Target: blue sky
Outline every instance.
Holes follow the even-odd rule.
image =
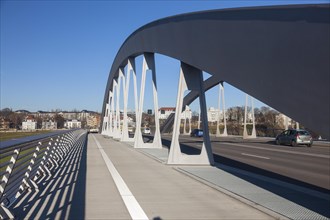
[[[74,109],[83,110],[101,111],[104,94],[110,68],[117,52],[123,42],[133,31],[142,26],[157,19],[182,13],[213,9],[251,6],[293,4],[324,3],[329,3],[329,1],[303,1],[299,0],[287,1],[282,0],[274,1],[241,1],[237,0],[223,1],[129,1],[7,1],[1,0],[1,45],[0,108],[25,109],[31,111],[60,109],[69,111]],[[160,55],[156,55],[159,107],[166,107],[175,106],[177,89],[177,79],[179,71],[179,61]],[[243,93],[225,83],[226,107],[245,105],[245,97]],[[217,87],[206,94],[208,106],[217,107]],[[146,95],[146,101],[145,108],[151,108],[150,98]],[[142,58],[137,58],[137,71],[138,77],[141,72],[139,63]],[[255,102],[257,108],[265,104]],[[174,77],[169,77],[171,73]]]

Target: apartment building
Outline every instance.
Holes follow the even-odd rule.
[[[22,122],[22,130],[36,130],[37,128],[37,123],[33,116],[30,115],[25,118],[25,121]]]

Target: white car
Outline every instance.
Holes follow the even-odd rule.
[[[144,134],[151,134],[150,128],[144,128],[143,133]]]

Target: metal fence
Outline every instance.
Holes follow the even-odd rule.
[[[8,209],[16,200],[23,193],[28,189],[38,189],[36,181],[40,182],[51,176],[64,160],[68,154],[74,147],[76,142],[86,140],[87,131],[79,129],[77,130],[73,130],[48,134],[38,138],[20,143],[7,146],[1,146],[0,151],[0,219],[15,218]]]

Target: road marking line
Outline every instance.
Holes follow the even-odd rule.
[[[242,155],[247,156],[259,158],[264,159],[268,159],[269,161],[270,158],[256,155],[244,153],[241,153]]]
[[[276,149],[272,148],[273,149],[262,147],[260,147],[248,145],[248,143],[244,144],[239,144],[233,143],[223,142],[224,145],[222,146],[229,145],[237,146],[241,147],[257,149],[263,150],[276,152],[280,152],[292,154],[301,155],[317,157],[323,158],[330,159],[330,156],[328,155],[324,155],[312,153],[307,153],[295,151],[284,150],[280,149]]]
[[[111,161],[94,135],[92,135],[103,158],[112,177],[121,196],[133,220],[147,220],[148,218],[147,216],[131,192]]]

